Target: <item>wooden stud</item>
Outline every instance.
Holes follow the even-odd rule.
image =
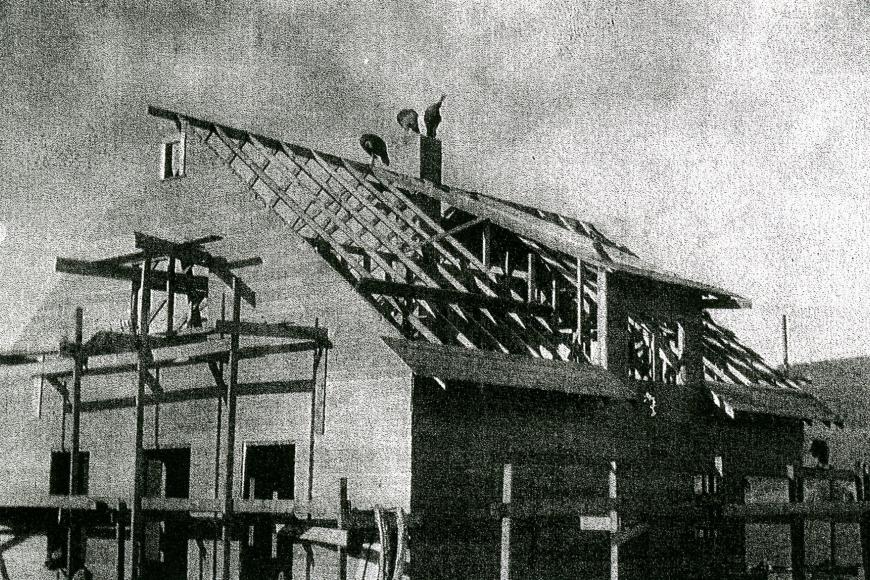
[[[237,331],[230,334],[229,379],[227,386],[227,430],[225,456],[225,472],[222,541],[223,560],[222,565],[222,578],[227,579],[231,578],[232,518],[234,490],[234,463],[236,420],[236,403],[238,379],[239,352],[239,335]],[[237,277],[233,275],[232,280],[233,301],[232,310],[232,322],[237,328],[240,321],[241,299],[242,299],[241,284]]]
[[[135,280],[131,282],[130,303],[130,328],[131,334],[135,336],[138,332],[138,296],[140,285],[139,281]]]
[[[340,478],[339,483],[338,505],[337,516],[337,527],[341,530],[346,530],[348,527],[349,510],[348,505],[348,497],[347,478]],[[347,549],[344,547],[338,547],[337,551],[338,563],[338,580],[347,580]]]
[[[168,261],[167,271],[166,294],[167,292],[166,303],[166,335],[169,336],[173,334],[174,330],[175,300],[175,280],[176,258],[170,257]]]
[[[310,502],[313,498],[313,492],[315,453],[315,438],[317,427],[317,419],[316,415],[317,411],[317,388],[316,383],[318,374],[318,370],[323,351],[320,348],[314,351],[312,377],[315,383],[315,387],[312,391],[310,401],[309,434],[308,478],[307,493],[307,497]],[[315,328],[319,328],[319,320],[315,319]]]
[[[586,331],[584,327],[585,293],[585,270],[584,265],[581,259],[577,257],[576,264],[576,286],[577,290],[576,299],[576,314],[575,339],[575,344],[578,351],[577,358],[578,362],[584,362],[585,358],[584,335]]]
[[[491,224],[487,222],[484,226],[481,237],[481,244],[482,250],[481,261],[486,272],[489,273],[492,266],[492,257],[493,253],[492,242],[492,228]]]
[[[526,271],[527,286],[526,301],[530,304],[537,303],[537,289],[536,254],[530,251],[527,255],[527,273]]]
[[[609,566],[610,574],[609,576],[610,580],[618,580],[619,576],[619,557],[618,559],[619,546],[618,539],[614,536],[618,531],[618,514],[616,510],[609,510],[611,528],[610,537],[610,562]],[[611,462],[608,474],[608,497],[612,500],[617,500],[616,462]]]
[[[116,576],[117,580],[124,580],[125,574],[125,558],[126,538],[125,536],[126,530],[127,508],[125,502],[119,502],[116,514]]]
[[[396,512],[397,544],[395,561],[392,580],[403,580],[408,539],[408,527],[407,518],[403,508],[400,507]]]
[[[792,576],[793,580],[804,580],[806,563],[805,552],[805,532],[804,517],[799,514],[793,514],[791,518],[790,528],[791,532],[791,560]],[[787,472],[789,476],[789,498],[791,503],[795,504],[803,502],[803,480],[796,472],[793,466],[789,466]]]
[[[379,505],[374,505],[374,515],[375,525],[377,529],[380,548],[378,556],[378,573],[377,580],[389,580],[387,569],[388,568],[389,540],[389,529],[385,520],[385,514],[383,508]]]
[[[511,538],[511,518],[503,515],[502,520],[501,545],[501,557],[500,580],[510,580]],[[512,464],[504,464],[503,470],[502,505],[510,505],[512,498],[513,470]]]
[[[142,500],[145,488],[145,461],[143,448],[144,428],[144,407],[148,370],[149,355],[148,340],[150,316],[152,263],[150,258],[146,258],[142,265],[141,272],[138,333],[140,349],[136,361],[138,377],[137,391],[135,401],[135,473],[132,512],[131,518],[132,562],[131,580],[138,580],[141,576],[144,553],[144,523],[142,509]]]
[[[69,495],[77,496],[82,494],[80,442],[81,406],[81,381],[83,366],[83,311],[82,307],[76,307],[74,318],[74,343],[73,358],[74,362],[72,384],[71,411],[71,439],[69,485]],[[67,570],[74,572],[81,566],[81,527],[79,523],[79,513],[69,512],[69,526],[67,532]]]
[[[597,328],[598,350],[598,364],[604,368],[609,368],[609,342],[608,338],[609,328],[608,318],[609,310],[608,296],[609,274],[604,268],[599,268],[597,274]]]
[[[864,570],[870,570],[870,511],[862,513],[860,520],[860,538],[862,557],[862,562]]]

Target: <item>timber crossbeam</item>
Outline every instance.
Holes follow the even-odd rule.
[[[120,280],[135,283],[141,279],[141,268],[137,266],[129,266],[117,265],[63,258],[58,257],[56,261],[55,270],[60,273]],[[175,273],[175,293],[184,294],[208,294],[208,277],[190,274]],[[151,272],[149,284],[151,290],[165,290],[169,279],[169,274],[164,271],[156,270]]]
[[[476,294],[464,291],[395,282],[370,278],[363,278],[357,285],[357,290],[362,293],[366,293],[423,300],[439,303],[485,308],[498,311],[521,312],[527,312],[543,316],[551,316],[553,310],[546,305],[527,303],[481,294]]]
[[[235,323],[227,321],[216,321],[214,333],[227,334],[237,333],[244,336],[273,337],[279,338],[312,340],[324,345],[328,343],[328,334],[327,329],[320,327],[294,325],[286,323],[265,323],[243,322]]]

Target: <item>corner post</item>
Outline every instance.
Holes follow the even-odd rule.
[[[619,576],[619,561],[618,554],[619,550],[616,538],[616,534],[619,528],[618,513],[615,509],[610,509],[609,514],[611,522],[611,531],[609,535],[610,545],[610,549],[609,576],[610,580],[618,580]],[[617,467],[615,461],[611,461],[609,465],[608,478],[608,496],[611,501],[615,501],[617,497],[617,482],[616,471]]]
[[[511,519],[508,513],[503,513],[502,517],[501,544],[501,559],[500,580],[510,580],[511,532]],[[502,510],[509,510],[512,498],[513,468],[512,464],[504,464],[503,471]]]
[[[233,301],[232,319],[233,327],[230,337],[229,370],[229,380],[227,384],[227,400],[226,404],[227,430],[225,457],[225,480],[223,514],[222,545],[223,560],[222,565],[222,578],[229,580],[231,571],[232,531],[233,519],[232,515],[234,492],[234,461],[236,418],[236,407],[239,355],[239,330],[241,303],[241,293],[240,280],[234,275],[232,279]]]
[[[72,406],[70,465],[69,482],[69,495],[82,495],[80,443],[81,401],[81,379],[83,371],[83,307],[76,307],[74,318],[74,340],[73,349]],[[81,529],[78,512],[70,512],[70,524],[67,531],[67,569],[71,575],[82,565],[81,553]]]
[[[792,576],[793,580],[802,580],[806,579],[805,572],[805,537],[804,518],[799,515],[793,515],[790,523],[791,535],[791,558]],[[790,464],[787,469],[787,474],[789,478],[789,498],[791,503],[799,503],[803,501],[803,482],[794,466]]]
[[[138,380],[135,401],[135,475],[131,521],[132,561],[131,580],[139,580],[143,563],[144,541],[144,515],[142,511],[142,500],[145,489],[145,461],[143,449],[144,427],[144,408],[145,390],[149,372],[149,356],[150,352],[148,341],[150,318],[152,260],[147,257],[142,264],[139,306],[137,368]]]

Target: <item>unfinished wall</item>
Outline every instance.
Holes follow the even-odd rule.
[[[306,244],[295,237],[276,217],[242,194],[237,180],[194,140],[189,138],[185,177],[159,182],[156,177],[161,134],[154,132],[154,165],[145,168],[151,178],[142,189],[133,187],[95,229],[92,259],[131,251],[133,229],[177,241],[215,233],[224,236],[223,242],[207,246],[211,252],[231,258],[262,257],[264,265],[239,271],[242,278],[258,293],[256,311],[243,304],[242,320],[289,322],[327,327],[334,348],[329,352],[325,434],[316,440],[314,496],[336,503],[338,477],[348,477],[349,499],[354,507],[369,508],[374,504],[410,508],[410,373],[378,337],[396,334],[365,301]],[[6,420],[0,422],[0,439],[5,460],[0,466],[0,504],[21,503],[48,493],[49,452],[62,448],[60,396],[46,383],[39,412],[35,411],[38,391],[27,377],[0,382],[0,407]],[[69,336],[75,305],[85,306],[85,340],[98,328],[119,329],[120,322],[129,318],[129,284],[63,276],[30,326],[22,347],[55,347],[62,336]],[[190,497],[214,497],[215,400],[202,400],[145,408],[145,447],[189,447],[191,451]],[[288,441],[296,444],[296,498],[306,498],[310,393],[239,397],[235,481],[240,495],[243,450],[246,442]],[[81,448],[90,452],[90,495],[130,498],[133,486],[134,412],[132,408],[83,414]],[[312,354],[304,353],[241,361],[240,382],[312,377]],[[136,381],[131,374],[84,379],[83,400],[134,394]],[[160,380],[166,390],[214,385],[206,365],[161,371]],[[192,541],[189,548],[190,578],[201,578],[196,563],[205,548],[205,578],[211,578],[210,541],[199,547]],[[96,541],[89,543],[88,560],[97,568],[113,569],[114,553]],[[45,550],[23,559],[17,553],[34,543],[11,549],[7,561],[30,561],[25,577],[38,578]],[[207,314],[212,321],[219,316],[224,285],[212,277]],[[314,558],[315,566],[324,570],[335,558]],[[162,293],[155,293],[151,303],[158,305]]]
[[[426,522],[415,538],[414,566],[415,578],[498,578],[501,530],[499,519],[469,518],[467,514],[501,500],[502,465],[515,464],[514,498],[537,498],[607,496],[607,461],[616,460],[619,496],[639,498],[646,506],[666,506],[695,500],[694,475],[711,471],[714,456],[722,455],[726,479],[725,493],[740,502],[744,474],[783,475],[785,465],[800,459],[802,435],[800,422],[770,420],[732,421],[702,413],[701,402],[687,397],[663,397],[654,418],[646,407],[624,402],[607,402],[560,394],[452,384],[445,390],[427,380],[417,379],[414,386],[412,508]],[[514,523],[513,566],[517,578],[608,578],[609,551],[606,536],[599,532],[577,532],[568,522]],[[709,547],[696,538],[696,526],[678,519],[653,516],[650,532],[620,548],[620,578],[676,577],[691,572],[702,578]],[[735,571],[742,565],[741,525],[723,533],[723,541],[734,554]]]

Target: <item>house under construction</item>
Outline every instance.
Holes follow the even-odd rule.
[[[17,350],[3,355],[0,490],[0,578],[53,578],[86,566],[98,578],[328,578],[387,579],[658,578],[739,577],[763,561],[803,579],[811,571],[806,530],[812,520],[848,522],[866,532],[863,474],[803,467],[807,422],[838,423],[840,418],[715,322],[710,311],[749,306],[741,296],[655,268],[587,222],[441,184],[441,141],[413,135],[391,140],[391,153],[408,175],[176,112],[150,108],[162,129],[154,183],[130,194],[107,217],[92,255],[58,257],[59,286],[28,326]],[[831,492],[811,504],[801,500],[819,481]],[[833,545],[827,567],[837,567]]]

